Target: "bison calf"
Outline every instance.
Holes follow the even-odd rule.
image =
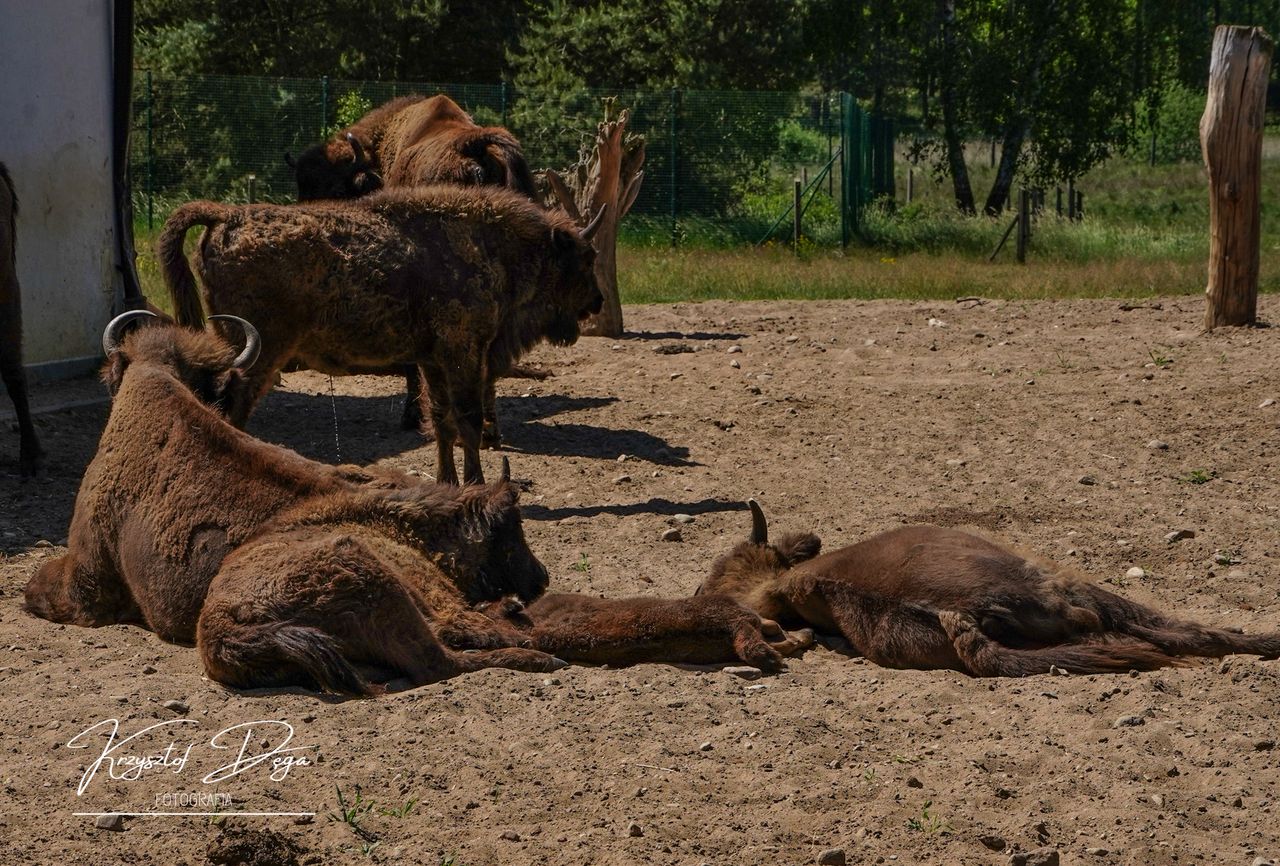
[[[250,406],[272,386],[277,373],[291,358],[330,375],[389,370],[413,363],[422,369],[430,392],[440,481],[457,484],[452,447],[461,440],[466,483],[483,482],[479,456],[487,385],[542,339],[566,346],[578,340],[580,321],[601,309],[603,298],[596,282],[590,238],[600,221],[580,231],[565,214],[544,211],[523,197],[500,189],[441,186],[383,191],[363,199],[284,206],[260,205],[237,207],[208,202],[187,203],[170,217],[158,241],[159,254],[179,323],[200,325],[204,310],[182,248],[187,229],[199,225],[207,227],[194,256],[205,304],[211,312],[232,313],[253,320],[262,334],[262,360],[247,376]],[[247,412],[230,417],[240,427]]]
[[[511,626],[518,635],[527,636],[533,647],[573,662],[621,666],[646,662],[712,664],[739,661],[774,672],[780,668],[781,659],[811,646],[814,633],[807,628],[790,634],[724,595],[705,595],[682,599],[633,598],[607,599],[577,594],[546,594],[527,606],[506,599],[486,607],[486,614]]]
[[[103,342],[109,356],[103,372],[113,395],[111,414],[77,496],[66,555],[43,563],[24,589],[28,611],[55,622],[94,626],[125,622],[143,625],[170,642],[196,643],[210,678],[239,687],[303,684],[343,693],[368,694],[377,690],[355,666],[370,665],[418,684],[489,666],[546,672],[564,664],[546,654],[489,639],[494,651],[462,655],[443,643],[435,630],[458,632],[475,605],[511,594],[530,600],[544,590],[548,575],[524,541],[515,488],[506,471],[495,485],[461,488],[427,483],[390,470],[371,472],[316,463],[283,448],[258,441],[227,423],[211,406],[236,397],[259,341],[249,326],[246,350],[238,354],[217,335],[169,326],[144,327],[118,340],[122,321],[151,314],[137,310],[112,321]]]
[[[752,499],[753,530],[750,539],[717,560],[699,592],[721,593],[782,624],[806,623],[823,632],[842,634],[858,653],[877,664],[895,668],[953,669],[977,676],[1022,676],[1048,672],[1051,666],[1082,674],[1157,668],[1180,664],[1182,656],[1219,656],[1235,653],[1280,656],[1280,632],[1249,636],[1173,618],[1099,588],[1067,570],[1029,561],[1014,551],[967,532],[933,526],[909,526],[886,532],[819,557],[820,539],[808,533],[787,534],[771,545],[763,512]]]
[[[43,453],[36,434],[30,412],[26,378],[22,360],[22,322],[21,297],[16,268],[16,221],[18,204],[15,190],[6,166],[0,162],[0,375],[15,407],[20,435],[19,472],[25,478],[34,475],[41,469]]]

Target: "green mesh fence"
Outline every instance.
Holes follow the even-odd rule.
[[[214,76],[170,79],[141,70],[137,75],[130,165],[136,218],[154,228],[179,204],[198,197],[228,201],[293,201],[297,189],[284,156],[314,145],[370,108],[402,94],[445,92],[482,124],[505,125],[521,140],[531,167],[563,169],[575,161],[582,146],[593,139],[605,96],[631,111],[631,131],[646,137],[645,178],[637,201],[623,227],[624,240],[631,243],[716,246],[791,242],[793,229],[794,179],[802,179],[802,232],[807,243],[838,244],[856,235],[860,211],[876,196],[893,194],[893,124],[864,114],[849,95],[746,92],[590,90],[549,94],[520,92],[508,86]]]

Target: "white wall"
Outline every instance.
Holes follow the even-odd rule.
[[[17,263],[23,298],[25,363],[46,375],[82,367],[101,354],[100,335],[109,318],[119,282],[116,264],[111,171],[111,0],[0,0],[0,160],[7,164],[21,203],[17,225]]]

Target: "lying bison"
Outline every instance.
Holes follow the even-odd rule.
[[[474,605],[513,594],[530,600],[544,590],[548,574],[524,543],[515,487],[506,477],[492,486],[461,488],[430,484],[386,469],[375,473],[319,464],[238,431],[209,405],[236,398],[238,380],[248,374],[257,341],[252,334],[240,356],[217,335],[169,326],[142,327],[118,341],[123,323],[149,313],[140,310],[114,319],[103,340],[108,356],[103,375],[114,396],[110,417],[77,496],[67,554],[43,564],[24,590],[28,610],[51,621],[89,626],[137,622],[169,642],[196,643],[210,678],[238,687],[302,684],[354,695],[378,691],[355,666],[368,665],[419,684],[490,666],[547,672],[564,664],[549,655],[520,647],[462,654],[443,644],[435,629],[458,631],[458,621],[480,622],[491,632],[499,629],[471,612]],[[473,635],[469,643],[502,645],[490,636]]]
[[[414,95],[396,98],[364,115],[357,122],[337,132],[330,140],[303,151],[296,160],[285,157],[295,172],[299,200],[356,198],[386,187],[411,186],[445,182],[466,185],[491,185],[510,189],[533,199],[537,197],[535,182],[517,139],[503,127],[481,127],[446,94],[429,97]]]
[[[479,457],[485,402],[493,381],[542,338],[563,346],[578,340],[580,321],[601,309],[603,301],[593,270],[594,254],[590,241],[600,219],[580,231],[565,214],[545,211],[523,197],[502,189],[437,186],[383,191],[363,199],[292,206],[254,205],[241,207],[196,201],[174,211],[160,237],[157,248],[179,323],[199,326],[204,314],[183,249],[183,239],[191,226],[207,227],[194,255],[205,304],[211,312],[233,313],[253,320],[262,332],[262,361],[246,376],[250,407],[274,383],[276,374],[291,358],[334,376],[412,364],[421,367],[430,391],[440,482],[458,483],[452,448],[458,438],[464,451],[464,478],[467,483],[483,481]],[[238,427],[244,424],[247,412],[229,416]]]
[[[807,628],[790,634],[726,596],[709,594],[683,599],[632,598],[608,599],[576,594],[550,593],[527,605],[508,599],[485,606],[486,614],[516,630],[512,643],[525,636],[533,647],[572,662],[620,666],[646,662],[707,664],[741,661],[765,670],[777,671],[784,658],[812,645],[813,631]]]
[[[821,631],[841,634],[859,654],[878,664],[893,668],[954,669],[976,676],[1021,676],[1048,672],[1051,666],[1081,674],[1156,668],[1179,664],[1181,656],[1219,656],[1235,653],[1280,656],[1280,632],[1249,636],[1178,620],[1094,586],[1077,575],[1048,564],[1035,563],[1000,545],[966,532],[933,526],[909,526],[876,535],[859,543],[819,556],[820,539],[808,533],[787,534],[770,545],[763,511],[752,500],[753,530],[750,539],[719,559],[698,592],[721,593],[782,624],[806,623]]]
[[[43,452],[36,435],[30,412],[26,378],[22,360],[22,319],[20,290],[16,269],[16,220],[18,204],[15,190],[6,166],[0,162],[0,376],[14,404],[20,433],[19,472],[25,478],[34,475],[41,469]]]

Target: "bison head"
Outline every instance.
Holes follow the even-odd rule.
[[[602,310],[604,300],[595,270],[596,254],[592,241],[604,218],[607,208],[602,208],[588,226],[580,231],[562,226],[552,228],[552,243],[558,254],[560,276],[556,310],[546,330],[546,339],[555,345],[564,346],[573,344],[579,338],[582,321]]]
[[[752,515],[752,531],[749,538],[715,561],[710,574],[694,594],[713,593],[727,595],[767,619],[787,619],[790,609],[780,590],[780,577],[788,569],[817,555],[822,547],[820,539],[811,533],[791,533],[783,535],[776,543],[769,543],[766,518],[758,502],[752,498],[747,503]]]
[[[344,199],[357,198],[380,189],[384,183],[374,164],[367,156],[360,140],[355,134],[348,132],[342,137],[308,148],[294,160],[289,154],[285,155],[286,162],[294,169],[298,190],[298,200],[302,202],[323,199]]]
[[[511,481],[509,461],[503,457],[501,479],[493,484],[463,488],[461,495],[475,555],[476,582],[469,593],[474,600],[492,600],[512,593],[524,602],[531,601],[544,593],[549,581],[549,573],[528,547],[524,534],[520,510],[518,506],[519,488]]]
[[[107,358],[102,371],[102,377],[112,396],[116,396],[127,370],[135,364],[162,368],[177,379],[201,401],[228,417],[236,417],[250,405],[251,399],[242,375],[256,360],[261,347],[261,340],[256,328],[237,316],[217,315],[209,317],[211,321],[230,322],[244,332],[245,346],[238,352],[220,336],[210,331],[194,331],[166,322],[166,318],[148,310],[134,310],[117,316],[106,327],[103,337],[103,348]],[[149,319],[157,324],[125,333],[130,324]]]

